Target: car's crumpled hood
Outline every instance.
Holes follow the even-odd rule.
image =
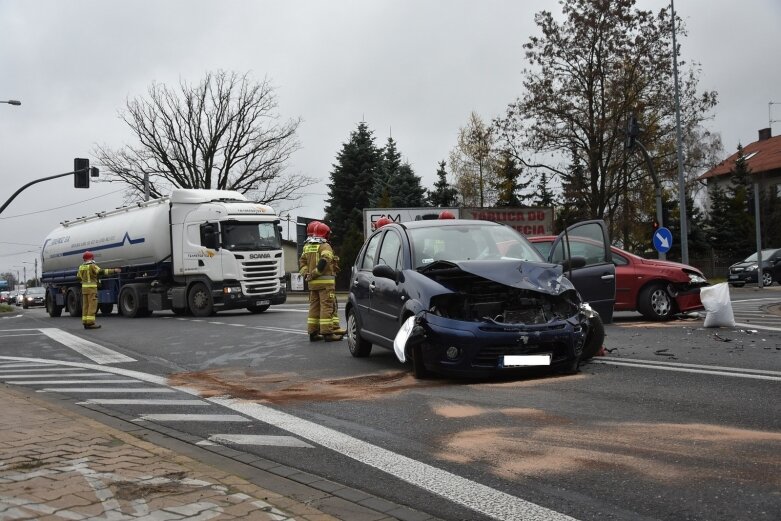
[[[427,265],[425,269],[419,270],[423,274],[456,266],[464,272],[495,282],[516,288],[540,292],[552,295],[559,295],[569,290],[575,289],[571,282],[563,274],[563,268],[559,265],[527,261],[507,260],[477,260],[475,261],[440,261]]]

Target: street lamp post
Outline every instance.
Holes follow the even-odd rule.
[[[0,103],[3,103],[17,106],[21,105],[21,102],[18,100],[0,100]]]

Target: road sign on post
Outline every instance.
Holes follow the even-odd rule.
[[[673,239],[672,238],[672,234],[668,228],[663,227],[659,227],[653,234],[652,240],[654,247],[658,252],[663,253],[667,253],[671,248]]]

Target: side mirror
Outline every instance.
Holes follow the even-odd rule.
[[[564,260],[561,264],[565,272],[573,269],[577,269],[586,266],[586,261],[585,257],[581,256],[574,256],[567,260]]]
[[[383,264],[380,264],[373,267],[372,274],[377,277],[385,278],[396,281],[397,279],[397,274],[396,270],[387,265]]]

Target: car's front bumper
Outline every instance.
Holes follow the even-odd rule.
[[[481,377],[523,370],[533,366],[507,365],[512,357],[535,355],[549,355],[551,368],[567,366],[580,357],[588,328],[588,319],[580,313],[567,320],[559,320],[539,325],[507,324],[462,321],[446,318],[428,313],[418,316],[417,324],[425,334],[421,346],[424,365],[431,371],[453,375]],[[458,355],[453,357],[454,347]],[[449,348],[452,356],[447,356]]]
[[[758,270],[754,270],[752,271],[745,271],[734,273],[729,273],[727,280],[730,284],[740,283],[738,284],[753,283],[757,283],[758,277]]]

